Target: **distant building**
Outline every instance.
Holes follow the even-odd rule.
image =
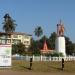
[[[0,44],[16,44],[21,42],[22,43],[28,48],[30,45],[31,40],[30,42],[31,39],[31,35],[29,34],[22,33],[18,32],[14,32],[10,33],[0,32]],[[12,41],[12,42],[11,43],[11,41]]]

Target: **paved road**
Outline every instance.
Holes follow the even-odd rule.
[[[16,71],[4,70],[0,70],[0,75],[75,75],[75,73],[43,73],[39,72],[41,73],[37,72],[20,72]]]

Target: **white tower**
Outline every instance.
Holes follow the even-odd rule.
[[[55,50],[60,53],[61,53],[65,56],[66,56],[65,47],[65,41],[64,32],[64,28],[63,23],[62,25],[60,20],[60,24],[57,24],[57,35],[55,43]]]
[[[65,38],[63,37],[57,37],[56,40],[55,44],[56,50],[57,52],[62,53],[63,53],[64,56],[66,56],[65,47]]]

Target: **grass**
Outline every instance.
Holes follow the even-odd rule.
[[[10,69],[17,71],[26,71],[27,73],[27,71],[40,72],[62,72],[61,67],[61,62],[49,62],[51,61],[47,62],[33,62],[32,66],[32,70],[28,69],[30,68],[30,63],[25,61],[18,61],[20,60],[16,61],[17,60],[13,61],[12,66],[12,68]],[[67,61],[69,62],[65,62],[65,67],[63,71],[66,72],[71,72],[69,73],[75,72],[75,61]]]
[[[50,62],[52,61],[44,62],[33,62],[32,66],[32,70],[28,69],[30,68],[30,63],[25,61],[15,60],[13,60],[12,64],[12,68],[8,69],[9,70],[18,71],[22,71],[29,72],[27,71],[36,72],[63,72],[74,73],[75,71],[75,61],[71,61],[65,62],[65,67],[63,71],[61,69],[61,62]]]

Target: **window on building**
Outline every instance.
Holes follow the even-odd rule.
[[[25,35],[25,39],[30,39],[28,38],[30,37]]]
[[[12,43],[17,44],[17,43],[21,43],[21,40],[19,40],[13,39]]]
[[[0,38],[0,44],[2,44],[2,40]]]
[[[25,44],[29,44],[29,41],[24,41]]]
[[[13,38],[12,43],[15,43],[15,39],[14,40]]]
[[[7,38],[11,38],[11,35],[8,35]]]
[[[22,35],[19,35],[19,37],[20,39]]]
[[[11,43],[11,40],[7,40],[8,43]]]
[[[1,40],[2,44],[6,44],[4,43],[7,42],[7,40],[3,40],[2,38],[2,42]]]
[[[17,40],[17,43],[21,43],[21,40]]]
[[[1,39],[5,39],[6,37],[7,36],[4,35],[0,36]]]
[[[18,38],[18,35],[13,35],[13,38]]]

